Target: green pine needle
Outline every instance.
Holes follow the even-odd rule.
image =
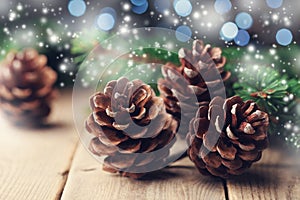
[[[30,20],[30,25],[29,23],[26,30],[20,29],[15,29],[14,26],[21,26],[24,22],[25,19],[20,20],[22,19],[9,23],[11,24],[7,24],[6,29],[10,31],[5,33],[3,29],[0,32],[1,41],[0,39],[0,60],[4,59],[9,51],[19,51],[25,48],[32,48],[37,49],[39,53],[46,54],[53,50],[60,51],[64,50],[64,45],[70,43],[71,37],[67,35],[67,34],[64,30],[64,26],[58,24],[52,20],[48,20],[45,22],[38,19],[27,19],[25,20]],[[51,40],[51,36],[58,37],[59,39],[53,43]],[[25,35],[26,39],[23,39]]]
[[[108,33],[99,31],[99,30],[95,28],[90,30],[85,29],[73,38],[71,42],[71,52],[74,56],[74,63],[78,64],[79,65],[86,59],[87,55],[103,41],[109,38],[110,36]]]
[[[300,148],[300,140],[296,138],[300,138],[300,133],[296,133],[298,130],[297,126],[299,123],[300,115],[296,113],[295,104],[296,98],[299,98],[300,82],[296,79],[289,79],[287,75],[281,75],[276,69],[268,67],[262,67],[256,70],[249,67],[238,74],[238,81],[233,86],[235,93],[240,96],[245,100],[254,100],[260,107],[260,108],[268,113],[270,117],[270,133],[280,135],[284,140],[292,142],[296,148]]]
[[[165,64],[165,63],[170,62],[178,66],[180,66],[180,61],[177,53],[171,52],[164,49],[156,48],[142,48],[144,49],[135,51],[135,54],[140,57],[141,57],[144,55],[146,55],[148,61]]]

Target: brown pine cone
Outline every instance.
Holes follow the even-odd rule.
[[[185,132],[180,134],[186,135],[189,122],[194,116],[200,105],[207,105],[211,99],[211,96],[225,96],[225,91],[223,82],[230,78],[230,72],[224,71],[224,66],[226,62],[226,58],[222,56],[222,49],[215,47],[213,48],[209,45],[204,45],[202,41],[195,40],[193,44],[193,51],[182,49],[179,52],[179,57],[181,61],[181,66],[177,67],[171,63],[168,63],[162,67],[162,73],[165,78],[158,81],[158,87],[164,99],[166,106],[167,112],[171,114],[179,121],[182,117],[183,119],[180,124],[180,128]]]
[[[190,131],[188,135],[190,146],[188,153],[191,160],[193,161],[200,172],[205,175],[209,174],[215,176],[225,178],[229,177],[231,175],[238,175],[242,173],[253,163],[261,159],[262,151],[267,147],[268,143],[267,134],[267,130],[269,123],[269,119],[267,113],[261,111],[254,102],[250,101],[243,102],[241,98],[237,96],[225,100],[219,97],[215,97],[208,106],[204,106],[200,107],[195,118],[193,118],[190,124]]]
[[[112,81],[107,84],[103,93],[97,93],[91,97],[90,102],[91,108],[93,112],[86,121],[86,127],[87,131],[95,136],[90,143],[90,149],[95,155],[102,156],[107,156],[105,159],[103,169],[110,172],[120,172],[123,176],[127,176],[135,178],[139,178],[145,174],[141,172],[153,171],[156,166],[161,166],[164,161],[169,155],[169,150],[175,140],[175,135],[177,127],[177,122],[173,120],[172,116],[166,113],[163,100],[159,97],[157,97],[151,87],[139,80],[135,80],[131,82],[127,78],[122,78],[116,81]]]
[[[41,124],[49,114],[51,109],[50,106],[50,102],[53,98],[55,93],[53,86],[57,78],[57,73],[47,66],[47,58],[43,55],[39,55],[37,51],[33,49],[27,49],[18,53],[10,52],[0,67],[0,106],[8,118],[17,124],[24,125]]]

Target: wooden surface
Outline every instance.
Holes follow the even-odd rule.
[[[166,169],[149,175],[143,180],[132,180],[103,172],[99,167],[99,163],[96,162],[94,158],[90,156],[81,145],[75,155],[74,161],[72,165],[67,183],[63,194],[62,199],[109,199],[113,200],[126,199],[157,199],[159,200],[168,199],[172,200],[176,198],[178,199],[199,199],[199,197],[209,197],[212,199],[225,199],[225,195],[222,182],[219,180],[201,177],[193,166],[193,164],[186,159],[181,161]]]
[[[0,199],[10,200],[21,199],[41,199],[85,200],[94,199],[107,200],[148,199],[167,200],[186,199],[190,200],[207,199],[235,199],[240,200],[247,199],[277,199],[281,200],[288,199],[300,199],[300,155],[292,155],[282,150],[270,149],[266,151],[261,162],[255,165],[244,175],[224,181],[214,178],[201,176],[187,158],[163,170],[148,175],[145,180],[132,180],[109,174],[101,170],[101,164],[96,161],[78,141],[78,137],[73,124],[70,93],[61,96],[54,107],[54,111],[51,117],[49,126],[37,129],[27,129],[15,127],[10,124],[0,116]]]
[[[240,200],[252,199],[256,200],[279,199],[279,200],[284,199],[300,199],[300,163],[299,154],[297,155],[272,149],[268,149],[264,155],[262,161],[257,164],[244,175],[227,181],[227,185],[229,197],[229,199]]]
[[[71,95],[59,97],[58,104],[54,105],[53,112],[49,121],[49,126],[36,129],[15,127],[8,123],[2,115],[0,118],[0,199],[10,200],[21,199],[53,199],[60,196],[66,180],[68,171],[70,167],[72,157],[75,150],[78,138],[74,129],[72,118],[71,103]]]

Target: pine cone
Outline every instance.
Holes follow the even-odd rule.
[[[39,53],[32,49],[27,49],[18,53],[9,53],[0,68],[0,106],[9,119],[10,119],[17,124],[24,125],[30,125],[42,123],[49,114],[51,109],[50,106],[50,102],[53,98],[55,93],[53,86],[57,78],[57,73],[50,68],[46,66],[47,62],[46,56],[37,54]]]
[[[169,155],[169,149],[172,145],[175,139],[175,135],[177,127],[177,122],[173,120],[172,116],[166,113],[163,101],[160,97],[156,97],[154,92],[151,87],[139,80],[135,80],[131,82],[127,78],[122,78],[116,81],[112,81],[107,84],[103,93],[98,93],[92,96],[90,100],[90,104],[93,112],[86,121],[86,127],[87,131],[95,136],[90,143],[90,149],[95,155],[102,156],[107,156],[105,159],[103,169],[110,172],[120,172],[123,176],[127,176],[135,178],[139,178],[145,174],[140,171],[151,171],[154,165],[160,166]],[[150,152],[156,152],[151,155]]]
[[[219,97],[215,97],[208,106],[204,106],[200,107],[195,118],[193,118],[190,124],[190,131],[188,135],[190,146],[188,153],[190,158],[195,164],[200,172],[205,175],[211,174],[211,175],[219,177],[226,178],[232,175],[238,175],[242,173],[253,163],[261,159],[262,151],[268,146],[267,131],[269,121],[267,113],[261,111],[254,102],[250,101],[243,102],[241,98],[237,96],[225,100]]]
[[[162,73],[165,78],[158,81],[158,87],[163,97],[166,106],[167,112],[172,114],[179,122],[181,118],[185,119],[180,122],[180,127],[185,132],[180,134],[186,135],[190,120],[194,117],[196,112],[201,105],[207,105],[211,99],[211,96],[222,96],[225,92],[223,81],[226,81],[230,76],[230,72],[224,71],[224,66],[226,62],[226,57],[221,56],[222,50],[216,47],[212,49],[210,45],[204,46],[203,41],[195,40],[193,44],[193,51],[182,49],[179,52],[179,57],[181,61],[181,66],[177,67],[171,63],[168,63],[162,67]]]

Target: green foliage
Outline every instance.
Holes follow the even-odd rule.
[[[280,47],[276,49],[276,53],[275,56],[270,57],[269,60],[276,64],[275,65],[278,70],[282,72],[283,71],[291,78],[299,78],[300,74],[300,56],[299,58],[300,52],[300,48],[299,44],[294,44],[287,47]],[[276,59],[273,58],[275,57]]]
[[[6,55],[10,51],[14,50],[19,51],[25,48],[32,48],[37,49],[39,53],[47,54],[52,51],[61,52],[65,50],[65,45],[70,43],[71,36],[67,35],[67,31],[65,31],[65,27],[62,25],[50,20],[30,19],[30,23],[27,22],[26,29],[17,29],[14,27],[21,27],[24,22],[21,20],[17,20],[7,25],[5,29],[1,30],[0,37],[1,37],[0,46],[1,53],[0,57],[1,61]]]
[[[85,29],[81,32],[79,33],[72,39],[71,52],[74,57],[74,64],[75,62],[78,66],[79,65],[83,62],[89,53],[103,41],[109,38],[110,35],[106,32],[102,32],[96,29],[97,28],[92,28],[90,29]]]
[[[237,82],[238,78],[237,78],[239,66],[240,64],[240,58],[242,58],[246,53],[247,52],[243,49],[242,49],[235,47],[230,47],[232,48],[227,48],[223,49],[223,57],[224,55],[227,59],[226,65],[225,65],[224,69],[227,71],[231,72],[231,76],[230,79],[225,82],[226,92],[227,96],[230,97],[235,95],[233,88],[234,83]]]
[[[227,57],[227,62],[225,69],[232,73],[232,77],[226,84],[226,88],[228,96],[239,95],[245,100],[253,100],[264,110],[270,115],[270,134],[280,138],[290,146],[300,149],[300,133],[299,129],[300,121],[300,82],[299,78],[300,70],[300,47],[297,45],[292,45],[288,47],[280,47],[260,48],[256,50],[249,51],[249,48],[243,48],[231,47],[223,49],[223,55]]]
[[[108,32],[103,32],[96,29],[90,30],[84,30],[79,34],[72,40],[72,47],[71,51],[74,56],[74,62],[78,64],[82,63],[83,61],[92,50],[106,40],[111,39],[111,34],[106,33]],[[175,64],[180,64],[177,53],[171,52],[161,48],[143,48],[141,49],[135,49],[129,53],[135,56],[135,61],[139,62],[143,61],[144,62],[162,63],[171,62]],[[155,40],[153,37],[153,41],[149,41],[149,44],[153,44]],[[121,43],[117,45],[122,45]]]
[[[1,36],[0,45],[0,61],[2,61],[10,51],[20,51],[26,48],[33,48],[37,50],[40,54],[45,54],[48,58],[48,65],[58,72],[58,79],[57,84],[62,83],[67,86],[73,84],[73,77],[67,73],[61,73],[59,67],[62,62],[64,58],[68,58],[70,55],[70,44],[72,35],[63,24],[60,24],[55,21],[48,18],[34,18],[26,17],[24,18],[19,18],[15,20],[4,25],[5,27],[0,30],[0,38]],[[76,69],[70,68],[68,72],[76,73]]]
[[[157,87],[157,80],[162,77],[161,70],[161,66],[172,59],[178,59],[178,55],[173,54],[165,50],[159,49],[153,49],[147,48],[130,52],[126,55],[119,57],[115,60],[110,65],[105,68],[101,67],[96,57],[92,57],[87,59],[94,60],[85,65],[86,61],[85,60],[82,66],[83,72],[82,70],[83,77],[86,82],[91,83],[95,80],[99,80],[99,84],[97,87],[98,90],[102,90],[104,85],[111,80],[115,80],[121,77],[121,76],[126,77],[130,80],[139,79],[148,84],[153,88],[157,95],[159,94]],[[84,71],[92,71],[95,67],[100,67],[97,71],[101,74],[95,74],[95,77],[88,73],[85,74]]]
[[[240,63],[242,57],[247,53],[245,49],[241,49],[237,47],[232,47],[228,48],[224,48],[223,51],[223,57],[224,55],[227,59],[226,65],[225,66],[225,70],[230,71],[232,74],[231,79],[233,79],[237,76],[237,72],[238,66]]]
[[[104,70],[101,77],[93,77],[93,80],[97,79],[101,79],[101,85],[97,86],[100,91],[102,86],[106,83],[111,80],[117,79],[121,76],[124,76],[132,80],[138,78],[151,85],[156,93],[158,94],[157,84],[156,86],[157,79],[161,77],[160,65],[171,62],[180,66],[180,62],[177,53],[174,53],[159,47],[155,48],[150,48],[145,48],[133,49],[126,54],[118,57],[106,70],[102,69],[98,69],[100,71]],[[105,47],[111,42],[106,42],[109,41],[114,40],[114,36],[112,38],[110,34],[96,30],[84,30],[79,34],[72,40],[72,47],[71,51],[74,57],[74,61],[78,66],[82,64],[86,58],[90,59],[89,54],[96,59],[96,54],[108,54],[107,57],[109,57],[117,53],[117,47],[112,51]],[[85,80],[91,80],[90,74],[86,74]],[[153,41],[149,41],[148,40],[149,44],[154,44],[157,38],[153,38]],[[126,44],[117,43],[121,46]],[[155,62],[155,65],[150,65]],[[82,67],[85,68],[83,63]],[[123,42],[122,38],[120,41]],[[140,41],[136,41],[137,43]],[[89,53],[94,52],[91,54]]]
[[[231,71],[234,75],[238,75],[238,68],[245,63],[248,64],[255,64],[269,66],[273,66],[278,72],[286,74],[290,78],[299,78],[300,74],[300,45],[291,45],[288,47],[277,47],[275,48],[271,47],[267,48],[265,47],[261,47],[256,50],[249,51],[249,46],[248,48],[244,47],[231,47],[223,49],[223,56],[227,57],[227,61],[225,69]]]
[[[177,53],[171,52],[164,49],[156,48],[142,48],[144,49],[135,51],[135,54],[141,57],[143,57],[143,55],[146,55],[148,61],[152,62],[166,64],[164,63],[170,62],[178,66],[180,65],[180,61]]]
[[[274,69],[267,67],[261,68],[256,70],[252,69],[246,69],[238,75],[239,81],[234,84],[234,89],[236,93],[240,96],[245,99],[250,99],[255,101],[271,115],[276,114],[282,106],[286,106],[284,99],[286,96],[288,99],[289,91],[291,87],[295,80],[286,80],[287,76],[282,76]]]
[[[300,84],[299,80],[295,79],[291,79],[286,75],[282,75],[275,69],[268,67],[263,67],[256,69],[248,67],[238,74],[238,80],[233,86],[235,93],[240,96],[245,100],[252,100],[256,102],[261,108],[269,114],[270,118],[270,134],[278,134],[283,138],[288,141],[293,141],[293,145],[297,147],[300,145],[300,141],[295,142],[295,137],[299,137],[299,135],[295,134],[293,130],[287,129],[287,126],[293,126],[299,124],[300,116],[296,113],[295,106],[295,102],[296,98],[299,98]]]

